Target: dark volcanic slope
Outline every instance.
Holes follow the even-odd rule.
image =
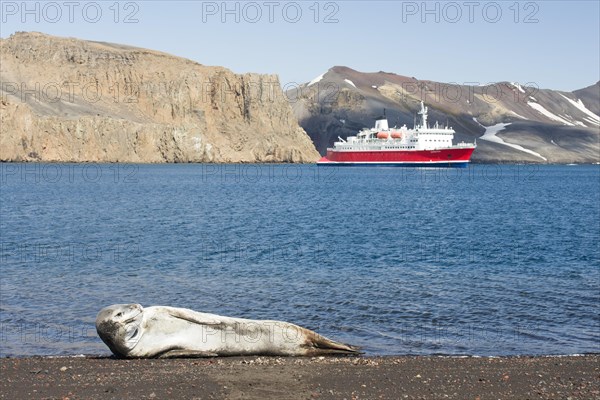
[[[339,137],[354,135],[360,128],[373,126],[374,118],[380,115],[385,107],[391,126],[405,124],[412,126],[420,101],[424,101],[430,108],[430,123],[447,123],[457,131],[455,140],[472,141],[482,136],[488,127],[500,123],[511,123],[496,135],[507,143],[519,145],[540,155],[538,156],[503,144],[477,139],[478,148],[474,154],[473,160],[483,162],[526,162],[585,163],[600,162],[599,129],[600,125],[598,84],[572,93],[522,86],[517,83],[504,82],[485,86],[454,85],[418,79],[380,71],[376,73],[362,73],[346,67],[333,67],[320,77],[286,92],[295,114],[321,154]]]

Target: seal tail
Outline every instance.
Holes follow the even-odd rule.
[[[363,354],[359,347],[346,344],[334,341],[311,331],[306,344],[308,348],[307,351],[307,355],[311,356],[328,355],[356,355]]]

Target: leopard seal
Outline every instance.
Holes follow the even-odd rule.
[[[287,356],[312,356],[338,354],[355,355],[361,353],[357,347],[333,341],[310,330],[288,322],[269,320],[256,320],[228,317],[194,311],[189,309],[161,306],[143,307],[139,304],[116,304],[103,308],[98,314],[96,320],[96,330],[101,339],[118,358],[165,358],[258,355]]]

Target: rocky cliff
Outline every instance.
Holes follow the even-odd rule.
[[[376,118],[386,109],[390,126],[407,124],[411,128],[422,99],[430,108],[430,123],[439,122],[453,127],[456,131],[455,140],[476,141],[478,146],[472,157],[473,161],[486,162],[579,163],[600,163],[600,83],[571,93],[538,88],[533,84],[527,86],[509,82],[473,86],[435,82],[383,72],[364,73],[345,67],[333,67],[322,75],[286,92],[302,128],[306,130],[321,154],[340,137],[344,138],[355,133],[363,127],[372,127]]]
[[[235,74],[225,68],[204,66],[192,61],[153,51],[121,45],[55,37],[37,33],[18,33],[0,41],[0,161],[111,162],[313,162],[319,159],[315,147],[294,116],[275,75]]]

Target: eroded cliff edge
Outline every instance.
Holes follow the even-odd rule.
[[[205,66],[189,60],[150,50],[114,44],[55,37],[38,33],[18,33],[0,41],[0,161],[73,162],[314,162],[320,157],[306,132],[298,125],[276,75],[235,74],[225,68]]]

